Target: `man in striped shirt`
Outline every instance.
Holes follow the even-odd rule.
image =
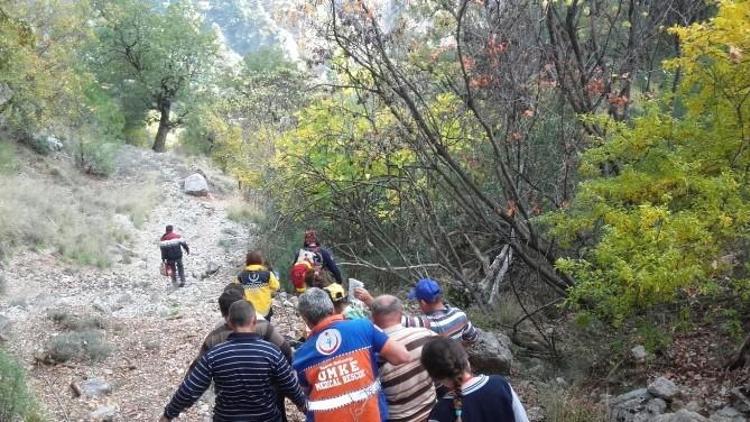
[[[169,421],[196,402],[210,385],[212,380],[215,384],[216,396],[213,421],[218,422],[238,422],[263,421],[280,422],[283,416],[277,405],[277,390],[294,402],[301,411],[306,410],[306,398],[287,360],[276,346],[261,339],[255,332],[256,312],[249,302],[241,300],[231,304],[229,311],[229,323],[233,331],[225,342],[218,345],[203,354],[197,364],[189,373],[165,408],[161,421]]]
[[[428,329],[415,327],[411,328],[404,327],[401,323],[403,308],[400,300],[394,296],[388,295],[382,295],[374,299],[372,305],[372,314],[373,322],[386,333],[390,339],[405,346],[411,359],[405,364],[395,366],[387,362],[382,362],[380,368],[381,383],[388,405],[388,421],[395,422],[421,422],[426,421],[435,402],[436,395],[433,381],[420,362],[422,347],[437,335]]]
[[[423,315],[411,316],[404,315],[401,322],[404,327],[422,327],[430,329],[438,335],[460,341],[465,346],[469,346],[478,340],[478,333],[464,312],[457,308],[449,306],[444,303],[442,289],[435,280],[425,278],[418,281],[408,294],[409,300],[417,300]],[[371,306],[373,302],[372,296],[365,289],[356,289],[355,296],[367,304]]]

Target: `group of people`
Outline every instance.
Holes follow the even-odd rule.
[[[218,301],[223,320],[206,337],[185,378],[163,411],[162,421],[172,420],[198,400],[213,382],[216,395],[214,421],[286,421],[285,396],[312,422],[377,421],[437,421],[441,422],[528,421],[523,406],[510,385],[501,376],[473,374],[466,351],[478,338],[477,332],[464,312],[445,303],[440,285],[429,277],[417,281],[407,297],[419,303],[421,315],[405,315],[401,300],[391,295],[372,296],[364,287],[356,289],[355,295],[366,309],[351,306],[331,254],[310,266],[305,273],[305,286],[294,285],[299,294],[297,310],[308,330],[303,341],[293,349],[288,338],[280,334],[271,323],[273,293],[280,288],[278,278],[265,264],[262,253],[254,251],[247,254],[245,267],[233,282],[225,287]],[[300,255],[312,243],[320,250],[314,231],[307,231]]]

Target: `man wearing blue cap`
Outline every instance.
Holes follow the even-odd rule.
[[[429,329],[441,336],[447,337],[461,342],[465,345],[473,344],[478,338],[478,333],[464,312],[457,308],[448,305],[443,302],[443,291],[437,282],[429,278],[423,278],[418,281],[408,294],[409,300],[417,300],[423,314],[418,316],[402,316],[402,323],[403,327],[424,327]],[[373,300],[372,296],[365,289],[357,289],[355,296],[370,306]]]

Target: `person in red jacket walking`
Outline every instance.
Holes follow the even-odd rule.
[[[160,241],[161,259],[171,270],[171,275],[172,283],[176,285],[178,274],[180,282],[178,286],[183,287],[185,283],[185,278],[184,269],[182,261],[182,248],[188,254],[190,253],[188,245],[181,235],[175,232],[172,225],[166,225],[165,234],[161,236]]]

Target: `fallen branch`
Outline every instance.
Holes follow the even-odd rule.
[[[65,422],[71,422],[68,415],[67,410],[60,399],[59,395],[57,394],[56,390],[50,382],[47,376],[42,374],[42,378],[54,397],[62,413]]]

